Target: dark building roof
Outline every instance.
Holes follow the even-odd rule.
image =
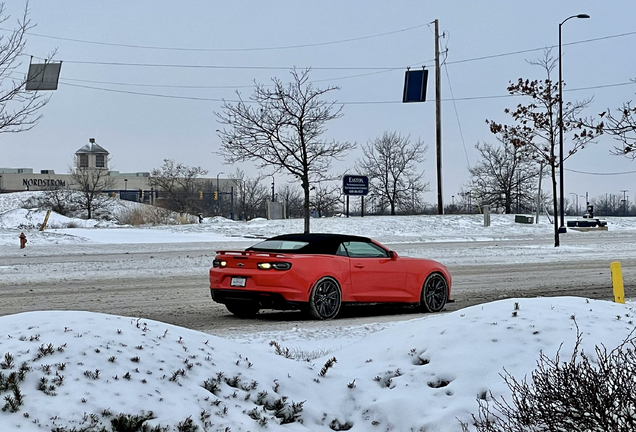
[[[97,144],[93,138],[91,138],[88,143],[78,150],[77,150],[75,154],[109,154],[109,152],[99,145]]]
[[[308,244],[299,249],[295,249],[291,252],[301,254],[327,254],[332,255],[336,254],[339,245],[343,242],[350,241],[371,242],[370,238],[350,235],[321,233],[300,233],[296,234],[288,234],[272,237],[264,242],[270,241],[281,240],[305,242]],[[263,243],[259,243],[246,250],[262,251],[281,252],[281,249],[270,249],[265,245],[258,247]]]

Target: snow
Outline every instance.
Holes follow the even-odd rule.
[[[0,411],[0,430],[47,431],[57,427],[72,429],[107,427],[118,414],[153,414],[146,424],[176,427],[189,419],[203,431],[329,431],[348,424],[352,431],[461,431],[459,420],[469,422],[478,409],[477,398],[486,392],[509,399],[509,391],[500,375],[504,369],[519,379],[532,373],[541,352],[553,357],[561,347],[561,358],[568,359],[576,340],[576,325],[583,335],[582,349],[591,356],[595,345],[616,346],[634,330],[634,306],[574,297],[508,299],[407,321],[341,326],[336,320],[321,328],[294,328],[290,331],[224,335],[203,333],[140,317],[127,317],[76,311],[29,312],[0,317],[0,372],[6,377],[26,363],[24,380],[19,386],[24,401],[18,412]],[[620,238],[636,231],[634,218],[609,219],[610,231],[603,233],[568,233],[568,244],[556,250],[550,245],[551,226],[544,216],[538,225],[515,224],[512,216],[492,215],[492,227],[485,228],[480,216],[444,216],[382,217],[312,219],[312,231],[341,232],[371,236],[385,243],[409,245],[415,242],[430,244],[430,251],[445,263],[529,260],[594,259],[615,249],[621,257],[636,257],[636,251]],[[144,250],[182,244],[233,243],[238,246],[271,235],[302,230],[302,220],[278,221],[255,220],[247,223],[215,218],[206,219],[203,224],[135,227],[119,226],[113,221],[95,223],[52,214],[49,223],[52,228],[40,233],[36,227],[46,212],[39,209],[21,209],[19,194],[0,195],[0,248],[4,255],[48,253],[80,246],[97,254],[102,245],[135,245]],[[454,241],[475,242],[481,257],[452,246]],[[16,249],[18,234],[24,230],[30,242],[25,250]],[[9,390],[3,390],[0,377],[0,407],[14,394]],[[282,424],[282,418],[293,419],[293,404],[297,404],[295,421]],[[276,353],[278,347],[284,354],[288,348],[291,359]],[[280,410],[268,409],[278,400]],[[46,392],[38,389],[44,379]],[[326,369],[329,359],[337,360]],[[6,272],[3,277],[18,277]]]
[[[318,358],[302,361],[277,355],[267,339],[278,342],[280,347],[294,347],[295,342],[312,337],[301,330],[265,338],[246,335],[240,340],[231,340],[150,320],[83,312],[32,312],[0,317],[0,353],[13,355],[13,366],[2,371],[6,376],[24,363],[30,368],[20,386],[25,402],[18,413],[0,412],[0,430],[42,431],[61,426],[82,428],[90,425],[84,414],[95,414],[97,425],[110,426],[110,420],[119,414],[154,413],[149,425],[173,426],[190,418],[204,430],[264,430],[248,413],[267,420],[268,430],[329,430],[334,422],[353,425],[351,431],[392,430],[460,431],[459,420],[470,422],[470,412],[477,412],[477,397],[485,392],[508,396],[508,390],[499,374],[505,370],[520,378],[531,373],[541,352],[554,356],[562,342],[561,355],[567,359],[576,339],[575,320],[583,334],[583,349],[589,354],[598,343],[613,348],[634,329],[632,307],[613,303],[569,297],[556,298],[504,300],[448,313],[381,326],[348,327],[342,346]],[[265,409],[256,399],[264,391],[269,402],[285,397],[288,404],[303,402],[298,421],[280,425],[274,411]],[[205,381],[214,380],[223,375],[214,394],[204,388]],[[49,395],[37,389],[41,379],[54,386]],[[325,363],[334,356],[337,362],[321,376]],[[53,384],[55,376],[64,376],[61,386]],[[53,352],[39,358],[38,352]],[[515,301],[519,308],[514,316]]]

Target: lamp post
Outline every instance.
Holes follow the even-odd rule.
[[[217,203],[217,210],[220,215],[221,212],[221,199],[219,185],[219,178],[220,174],[224,174],[224,172],[219,172],[216,177],[216,181]]]
[[[575,211],[575,215],[579,216],[578,215],[579,204],[578,199],[578,194],[576,193],[570,193],[570,195],[574,195],[576,204]]]
[[[271,201],[274,202],[275,202],[275,179],[273,174],[269,176],[273,177],[272,178],[272,187],[271,185],[272,192]]]
[[[568,232],[564,225],[564,178],[563,155],[563,128],[562,97],[562,60],[561,62],[562,55],[561,51],[562,45],[561,28],[564,23],[573,18],[590,18],[590,16],[586,14],[580,14],[576,15],[573,15],[562,21],[559,25],[559,53],[558,57],[559,69],[559,156],[560,178],[560,226],[558,232],[563,233]]]

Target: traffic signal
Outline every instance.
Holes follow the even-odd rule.
[[[199,191],[199,199],[202,200],[203,198],[203,191]]]
[[[214,199],[215,201],[218,200],[218,191],[214,191]]]

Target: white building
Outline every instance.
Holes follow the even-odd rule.
[[[90,138],[88,143],[75,152],[75,168],[102,169],[108,170],[108,176],[114,180],[113,190],[122,191],[133,191],[138,190],[151,191],[149,183],[150,177],[150,172],[140,172],[124,173],[109,170],[109,152],[97,143],[94,138]],[[72,188],[77,187],[73,183],[71,174],[56,174],[52,169],[45,169],[36,174],[32,168],[0,168],[0,193],[16,192],[30,190],[45,190],[53,188]],[[219,191],[229,191],[231,187],[235,187],[235,180],[219,178]],[[211,183],[213,188],[216,189],[216,178],[201,178],[202,183]],[[210,189],[205,192],[212,192]]]

